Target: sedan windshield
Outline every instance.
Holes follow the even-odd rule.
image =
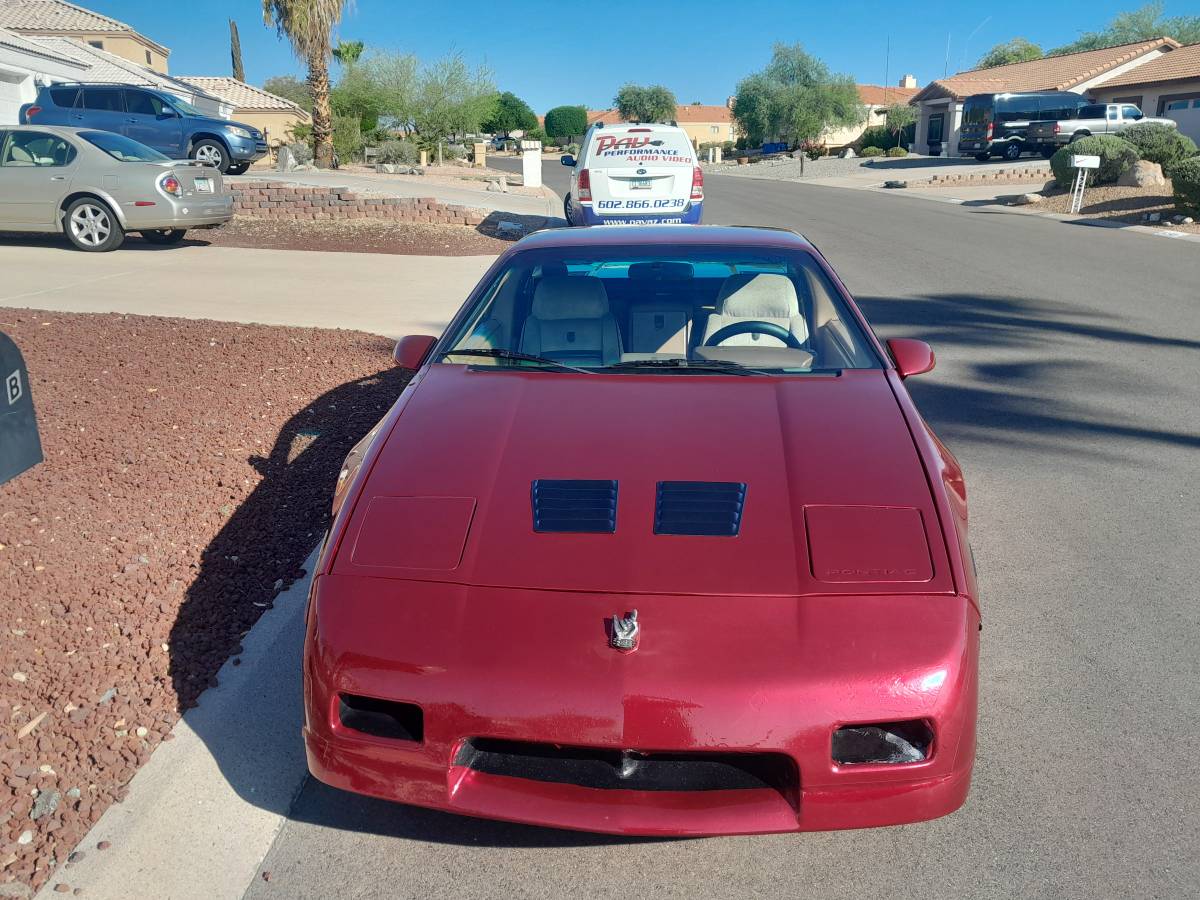
[[[842,296],[811,253],[801,250],[614,246],[581,251],[575,248],[532,250],[517,254],[481,293],[478,300],[458,318],[438,361],[443,363],[515,367],[563,372],[639,373],[672,376],[695,374],[798,375],[854,368],[880,368],[881,362]]]
[[[80,137],[102,150],[115,159],[124,162],[156,162],[169,161],[167,156],[145,145],[116,133],[97,131],[80,132]]]

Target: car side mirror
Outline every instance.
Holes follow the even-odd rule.
[[[163,110],[157,114],[156,119],[160,121],[175,118],[176,114],[172,111],[167,110]]]
[[[895,363],[896,370],[902,379],[928,372],[934,368],[936,359],[932,348],[926,343],[920,340],[895,338],[887,340],[887,344]]]
[[[393,355],[395,363],[400,367],[414,370],[420,368],[426,356],[437,341],[436,337],[429,335],[409,335],[400,339],[395,346]]]
[[[560,157],[560,162],[563,166],[574,167],[576,163],[574,157],[570,154],[565,154]]]

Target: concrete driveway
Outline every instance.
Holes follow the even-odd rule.
[[[111,312],[362,330],[395,338],[410,333],[439,333],[495,257],[428,257],[379,254],[265,250],[203,246],[154,247],[133,239],[118,251],[102,254],[77,252],[66,245],[4,237],[0,241],[0,306],[81,312]]]

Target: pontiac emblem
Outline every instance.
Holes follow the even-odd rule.
[[[620,651],[631,651],[637,649],[640,635],[640,629],[637,610],[633,610],[623,617],[615,613],[612,619],[612,631],[610,639],[610,646]]]

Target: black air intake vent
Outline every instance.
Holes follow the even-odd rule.
[[[617,482],[613,480],[554,480],[540,479],[532,482],[532,500],[534,531],[539,532],[610,533],[615,532],[617,500]]]
[[[656,501],[654,530],[656,534],[723,536],[736,536],[739,532],[746,491],[746,483],[720,482],[671,481],[658,483]]]

